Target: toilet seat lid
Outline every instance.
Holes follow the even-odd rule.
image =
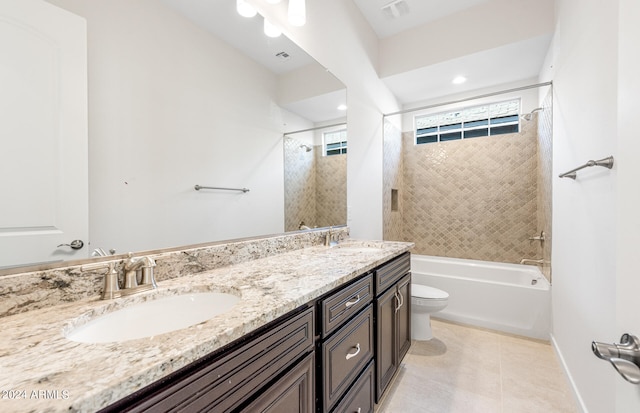
[[[435,299],[447,299],[450,295],[446,292],[436,288],[424,285],[412,284],[411,287],[411,295],[416,298]]]

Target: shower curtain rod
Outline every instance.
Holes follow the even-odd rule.
[[[316,127],[307,129],[283,133],[283,136],[287,136],[293,134],[301,133],[306,132],[332,127],[341,126],[347,125],[346,121],[341,123],[338,123],[329,125],[321,126]]]
[[[383,114],[383,118],[390,116],[402,114],[449,105],[482,98],[490,97],[507,93],[517,92],[518,91],[536,88],[546,86],[551,86],[553,82],[551,81],[546,82],[504,90],[501,91],[488,93],[471,97],[435,104],[420,107],[416,108],[408,109],[386,114]]]

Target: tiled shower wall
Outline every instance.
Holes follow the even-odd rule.
[[[302,143],[292,138],[284,138],[284,145],[285,213],[285,231],[291,231],[298,230],[300,223],[303,222],[312,228],[316,219],[316,166],[314,154],[316,150],[308,152],[299,147]]]
[[[343,225],[347,223],[347,155],[322,156],[322,151],[321,146],[316,146],[314,150],[316,161],[316,217],[317,221],[313,226],[324,227],[334,225]]]
[[[312,152],[307,152],[300,147],[300,142],[293,139],[285,139],[284,146],[285,214],[285,231],[294,231],[298,229],[301,222],[310,227],[323,227],[333,225],[343,225],[347,223],[346,188],[346,169],[347,155],[342,155],[323,157],[321,146],[314,146]]]
[[[537,243],[527,239],[537,233],[537,183],[538,177],[537,122],[522,120],[521,133],[429,144],[413,145],[413,132],[403,132],[403,185],[402,189],[403,211],[402,239],[416,243],[413,253],[419,254],[516,263],[523,258],[537,258]]]
[[[383,228],[385,240],[402,240],[403,216],[403,202],[401,194],[403,193],[403,175],[402,134],[400,129],[390,120],[385,120],[384,127],[383,174],[383,215],[384,219]],[[392,205],[392,191],[396,190],[398,194],[397,205]]]
[[[542,271],[546,278],[551,281],[551,273],[552,215],[552,92],[548,91],[542,105],[543,111],[537,112],[538,138],[538,177],[537,200],[537,212],[538,232],[544,231],[545,235],[545,242],[538,243],[537,253],[536,258],[543,258],[543,262]]]

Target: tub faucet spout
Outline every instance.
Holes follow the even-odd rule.
[[[544,260],[542,259],[529,259],[523,258],[522,260],[521,258],[520,264],[527,264],[542,265],[544,264]]]

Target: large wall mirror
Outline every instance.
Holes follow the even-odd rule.
[[[57,176],[56,165],[64,165],[64,159],[55,159],[48,164],[29,158],[29,136],[20,136],[22,123],[13,124],[15,148],[5,152],[30,171],[31,187],[25,187],[7,176],[0,183],[2,194],[12,194],[1,211],[0,232],[1,243],[0,274],[19,272],[31,264],[55,266],[67,261],[89,258],[96,249],[119,254],[176,247],[297,230],[346,223],[346,155],[326,156],[325,133],[346,134],[346,112],[339,106],[347,103],[345,85],[283,35],[275,38],[265,36],[262,16],[247,18],[237,15],[235,0],[90,0],[47,0],[51,7],[86,22],[86,113],[88,137],[77,155],[85,162],[84,181],[89,193],[78,201],[85,212],[65,214],[86,221],[85,229],[65,231],[57,216],[66,209],[58,200],[69,198],[57,190],[67,182]],[[34,43],[29,39],[14,47],[14,32],[11,41],[2,45],[2,53],[29,54]],[[33,92],[34,80],[22,77],[13,90],[14,97]],[[20,231],[45,235],[18,245],[9,236]],[[41,78],[65,91],[68,80],[41,71]],[[28,214],[12,220],[19,213],[35,208],[40,220],[30,220]],[[214,188],[249,189],[245,192],[225,189],[195,189],[196,185]],[[84,247],[74,250],[72,240],[83,239]],[[2,102],[4,110],[17,104],[6,99]],[[55,52],[45,50],[44,55],[53,53],[50,62],[59,62]],[[58,101],[53,103],[50,115],[56,115]],[[67,94],[51,97],[63,101]],[[82,116],[82,107],[73,112]]]

